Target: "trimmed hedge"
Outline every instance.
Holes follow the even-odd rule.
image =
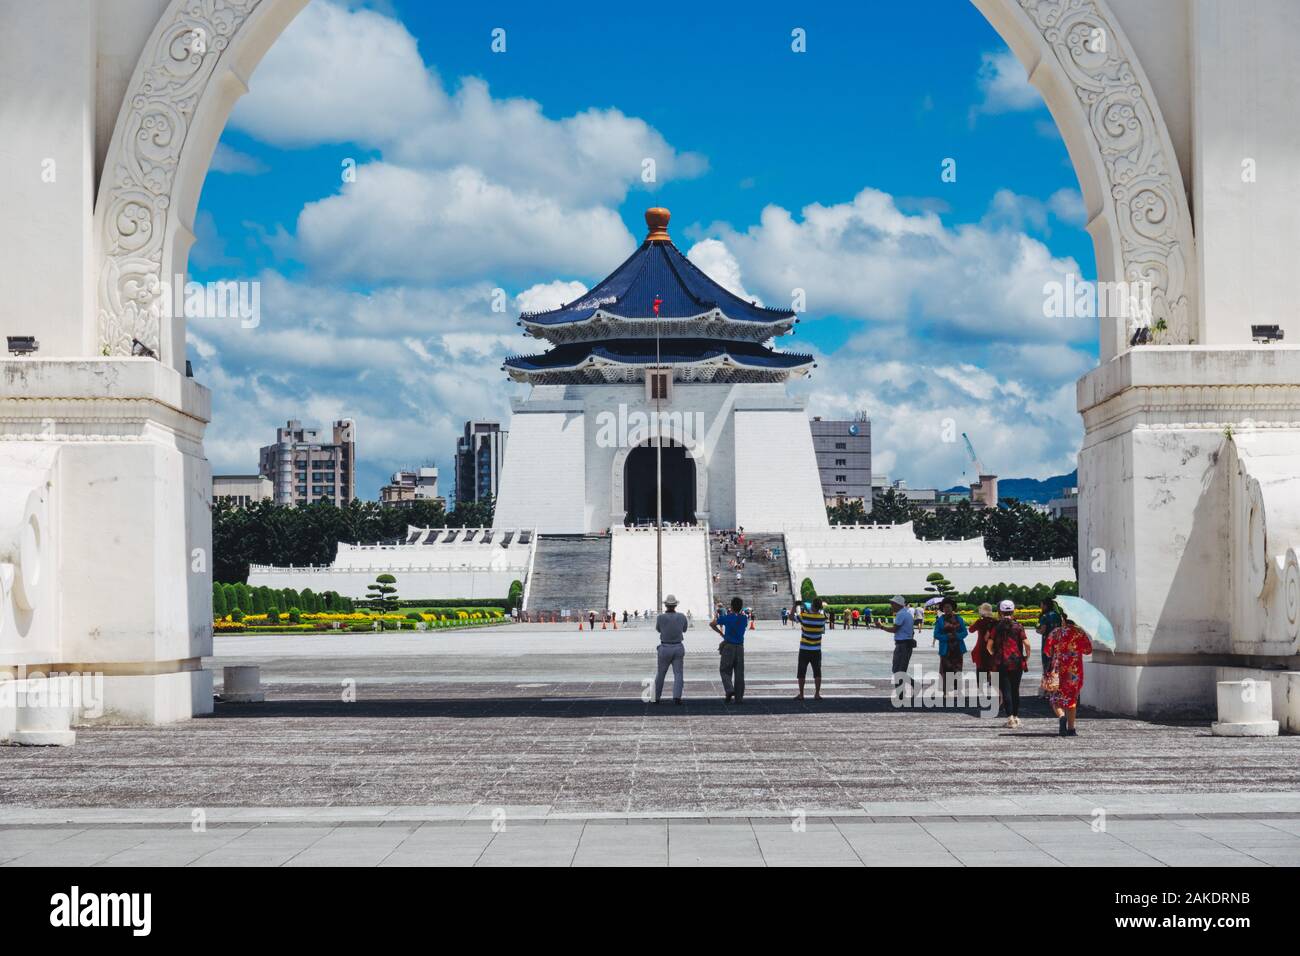
[[[1019,605],[1038,604],[1045,597],[1051,594],[1077,595],[1078,587],[1076,582],[1060,581],[1053,585],[1021,585],[1001,583],[994,585],[981,585],[966,591],[958,590],[951,595],[961,603],[977,605],[985,602],[996,603],[1009,597]],[[835,605],[864,606],[882,605],[887,608],[894,595],[890,594],[842,595],[821,595],[824,603]],[[911,604],[922,604],[936,596],[934,591],[901,595]]]
[[[508,599],[444,599],[428,598],[426,599],[402,599],[396,602],[396,608],[435,608],[439,609],[490,608],[509,610],[511,606]],[[353,602],[357,610],[370,609],[383,609],[381,603],[362,599],[358,599]]]

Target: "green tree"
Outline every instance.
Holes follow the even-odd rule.
[[[467,501],[457,503],[454,510],[447,516],[447,527],[491,527],[493,520],[495,501],[492,497],[483,500],[471,502]]]
[[[872,519],[867,513],[864,504],[860,501],[854,500],[843,504],[826,506],[829,523],[839,525],[853,525],[870,523]]]
[[[377,576],[376,581],[368,586],[369,598],[377,602],[383,611],[395,610],[398,605],[399,598],[397,594],[396,579],[392,574],[385,573]]]
[[[889,488],[873,500],[870,521],[879,524],[899,524],[916,520],[923,515],[923,510],[912,502],[897,489]]]
[[[523,590],[523,586],[522,582],[518,580],[513,580],[508,591],[507,599],[510,607],[513,608],[519,607],[522,600]]]
[[[933,593],[937,596],[941,597],[945,597],[956,592],[956,587],[940,572],[936,571],[927,575],[926,579],[928,583],[924,590]]]
[[[804,601],[810,601],[817,597],[815,588],[810,578],[804,578],[800,586],[800,598]]]
[[[225,589],[221,584],[214,582],[212,588],[212,610],[214,618],[218,619],[223,618],[229,612],[226,604]]]

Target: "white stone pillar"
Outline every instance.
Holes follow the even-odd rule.
[[[58,559],[41,591],[56,596],[54,635],[24,642],[0,630],[0,663],[35,670],[57,665],[104,676],[104,720],[159,723],[212,711],[211,676],[200,663],[212,650],[210,468],[200,444],[211,406],[208,390],[162,363],[145,358],[0,361],[0,470],[9,471],[21,449],[56,451],[49,480],[49,540],[42,545]]]
[[[1097,650],[1085,681],[1084,703],[1109,711],[1145,716],[1210,715],[1214,707],[1215,667],[1242,662],[1232,636],[1233,582],[1246,573],[1244,556],[1231,553],[1230,433],[1250,428],[1261,443],[1289,447],[1300,428],[1300,349],[1253,346],[1226,348],[1166,346],[1134,349],[1088,374],[1079,383],[1078,398],[1086,432],[1079,458],[1080,498],[1080,594],[1105,612],[1116,629],[1116,652]]]
[[[1272,718],[1271,686],[1269,682],[1245,679],[1234,681],[1221,681],[1217,683],[1217,710],[1219,719],[1212,724],[1212,732],[1217,736],[1278,736],[1279,722]]]

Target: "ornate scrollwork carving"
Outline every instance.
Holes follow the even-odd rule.
[[[1159,114],[1151,92],[1145,88],[1111,18],[1095,0],[1017,0],[1054,53],[1081,104],[1105,172],[1125,281],[1150,283],[1152,326],[1157,330],[1156,341],[1165,344],[1189,344],[1195,337],[1190,272],[1194,266],[1189,213],[1177,164],[1157,119]]]
[[[176,174],[197,104],[229,44],[262,0],[188,0],[170,5],[142,54],[116,125],[113,150],[106,161],[101,203],[108,203],[98,218],[102,256],[98,281],[98,341],[102,355],[130,355],[133,338],[159,353],[161,324],[171,313],[166,278],[163,274],[163,249]]]

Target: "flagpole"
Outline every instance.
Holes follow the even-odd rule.
[[[656,350],[656,374],[654,382],[656,451],[656,555],[657,597],[656,614],[663,610],[663,565],[662,542],[662,450],[661,381],[659,377],[662,371],[660,367],[661,360],[660,339],[659,304],[657,300],[655,304]]]

